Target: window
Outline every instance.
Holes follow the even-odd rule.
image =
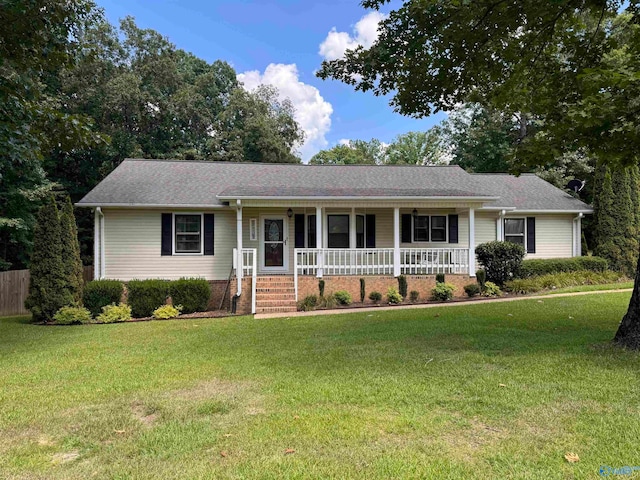
[[[251,218],[250,221],[249,233],[250,241],[257,241],[258,239],[258,234],[257,219],[255,218]]]
[[[431,216],[431,238],[430,236],[432,242],[446,242],[447,236],[446,234],[447,218],[446,216]]]
[[[429,242],[429,216],[414,216],[413,219],[414,223],[414,227],[413,232],[414,232],[413,239],[414,242]]]
[[[328,224],[327,228],[328,232],[328,248],[349,248],[349,215],[328,215]]]
[[[356,248],[365,248],[365,215],[356,215]]]
[[[307,225],[307,248],[317,248],[316,225],[317,227],[316,220],[316,215],[308,215],[307,220],[308,224]]]
[[[525,218],[508,218],[504,220],[504,235],[505,241],[519,244],[524,246],[525,242]]]
[[[202,253],[202,238],[201,231],[202,217],[200,214],[194,215],[177,214],[174,216],[175,226],[175,253]]]

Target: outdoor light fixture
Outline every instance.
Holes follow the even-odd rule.
[[[417,218],[418,214],[418,213],[417,209],[414,208],[412,212],[414,218]]]
[[[290,208],[287,210],[287,214],[288,218],[292,218],[293,214],[293,212],[292,208]]]

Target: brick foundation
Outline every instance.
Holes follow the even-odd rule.
[[[387,291],[389,287],[399,288],[397,278],[390,276],[326,276],[322,278],[325,282],[325,296],[344,289],[350,293],[354,302],[360,302],[360,278],[365,278],[365,303],[373,303],[367,298],[371,292],[376,291],[382,294],[384,303]],[[406,275],[408,293],[415,289],[420,295],[419,300],[428,300],[431,296],[431,291],[435,286],[435,275]],[[299,276],[298,281],[298,299],[302,300],[306,295],[319,295],[318,281],[321,279],[311,276]],[[467,275],[460,275],[446,274],[445,281],[455,286],[454,296],[459,297],[464,295],[464,285],[476,282]]]
[[[242,292],[236,303],[236,314],[251,314],[252,306],[252,277],[243,277],[242,282]],[[231,310],[230,304],[230,300],[237,292],[237,278],[233,277],[231,280],[228,294],[227,296],[229,300],[229,310]]]
[[[208,306],[208,310],[216,310],[220,309],[220,304],[226,288],[227,286],[227,280],[216,280],[214,281],[208,281],[211,291],[211,295]],[[235,292],[235,290],[231,290],[230,286],[222,306],[222,310],[230,310],[230,298]]]

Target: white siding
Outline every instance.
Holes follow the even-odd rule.
[[[505,218],[525,218],[528,216],[535,216],[536,220],[536,254],[527,253],[526,258],[562,258],[571,257],[573,253],[572,249],[573,237],[573,219],[576,215],[522,215],[512,214]]]
[[[475,221],[475,246],[484,243],[494,241],[496,240],[496,228],[497,214],[482,212],[476,212]]]
[[[232,249],[236,246],[235,211],[229,210],[217,210],[209,212],[214,214],[214,256],[190,255],[161,256],[161,214],[169,212],[164,210],[103,209],[105,217],[105,229],[106,278],[124,280],[153,278],[176,279],[184,276],[191,277],[202,277],[208,280],[223,280],[228,278],[232,263]]]

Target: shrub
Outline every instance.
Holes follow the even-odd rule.
[[[61,235],[62,231],[58,209],[54,197],[50,196],[38,212],[37,221],[33,233],[33,248],[31,256],[29,294],[25,302],[25,307],[30,310],[34,321],[46,321],[52,319],[58,310],[74,303],[74,298],[69,289],[67,274],[62,257]]]
[[[318,297],[315,295],[308,295],[302,300],[298,302],[298,310],[305,311],[310,311],[315,309],[318,304]]]
[[[211,294],[211,290],[208,282],[202,278],[183,278],[171,282],[170,287],[170,294],[174,304],[182,305],[184,313],[203,312],[207,310]]]
[[[400,275],[397,277],[398,285],[398,291],[400,295],[403,299],[407,297],[407,287],[408,289],[406,277],[404,275]]]
[[[477,283],[473,283],[464,286],[464,290],[465,292],[468,297],[473,297],[480,294],[481,292],[481,288],[479,284]]]
[[[90,323],[92,319],[91,313],[86,308],[73,306],[66,306],[60,308],[53,317],[54,323],[60,325],[68,325],[75,324]]]
[[[335,308],[337,301],[334,295],[331,294],[325,297],[320,297],[318,301],[318,306],[319,308],[323,308],[330,309]]]
[[[387,291],[387,299],[389,303],[393,304],[397,304],[402,303],[403,299],[403,298],[399,293],[397,289],[393,287],[389,287]]]
[[[121,322],[131,320],[132,316],[132,310],[130,306],[123,303],[113,304],[102,307],[102,313],[97,317],[97,321],[103,323],[110,323]]]
[[[419,294],[420,295],[418,291],[412,290],[409,295],[410,297],[410,301],[413,302],[417,302],[419,298]]]
[[[180,314],[182,307],[181,305],[174,306],[172,305],[162,305],[153,311],[152,316],[155,319],[170,319],[177,318]]]
[[[534,293],[546,289],[551,289],[585,285],[591,285],[613,283],[620,281],[621,277],[619,273],[610,271],[601,272],[583,271],[575,272],[564,272],[520,279],[516,279],[506,283],[505,288],[514,293],[523,294]]]
[[[494,241],[478,245],[475,250],[477,256],[479,261],[483,266],[486,273],[486,279],[499,285],[503,285],[507,281],[517,277],[525,254],[524,246],[509,242]]]
[[[360,302],[363,303],[364,303],[365,295],[365,280],[364,278],[360,278]]]
[[[482,293],[484,295],[482,296],[490,297],[501,296],[502,292],[499,286],[494,283],[490,281],[485,282],[485,287]]]
[[[325,281],[323,280],[319,280],[318,284],[319,290],[319,295],[322,299],[324,297],[325,285]]]
[[[445,283],[445,274],[443,273],[437,273],[435,279],[436,277],[436,283]]]
[[[83,305],[89,310],[93,316],[97,316],[101,313],[104,306],[119,303],[122,297],[124,286],[120,281],[114,280],[95,280],[87,283],[84,288],[83,295]]]
[[[441,282],[437,282],[435,287],[431,291],[433,301],[434,300],[443,301],[447,301],[453,299],[454,291],[455,287],[450,284]]]
[[[380,302],[382,298],[382,293],[375,291],[370,292],[368,299],[375,303],[376,303]]]
[[[134,317],[149,317],[158,306],[165,304],[167,298],[170,292],[170,282],[166,280],[133,280],[127,283],[128,293],[128,301],[132,309],[132,313]]]
[[[476,278],[477,282],[480,287],[481,290],[483,290],[485,285],[486,279],[486,272],[484,269],[480,269],[476,271]]]
[[[608,261],[604,258],[592,256],[551,259],[529,259],[523,261],[518,277],[521,278],[527,278],[535,276],[565,272],[573,272],[586,270],[596,272],[603,272],[607,270],[608,266]]]
[[[75,304],[79,304],[82,300],[82,293],[84,284],[83,273],[83,267],[80,255],[80,249],[75,215],[72,203],[70,197],[67,195],[60,211],[61,239],[61,254],[67,280],[67,288],[73,299]]]
[[[349,292],[342,290],[343,291],[339,291],[335,292],[334,296],[337,302],[341,305],[350,305],[352,302],[352,298]]]

